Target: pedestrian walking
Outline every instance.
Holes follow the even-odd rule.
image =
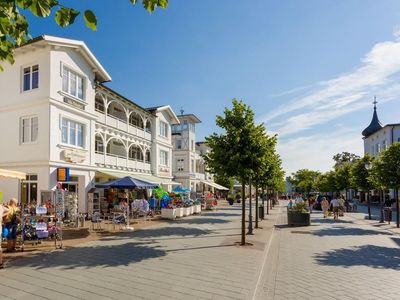
[[[324,218],[326,218],[328,216],[328,212],[330,205],[328,200],[324,197],[323,196],[321,203],[321,210],[322,208]]]
[[[17,229],[18,221],[18,214],[20,210],[19,209],[17,205],[18,201],[14,198],[12,198],[9,202],[8,207],[7,205],[8,210],[9,210],[7,215],[5,218],[5,224],[7,243],[7,252],[11,252],[15,250],[16,246]]]
[[[7,215],[9,211],[9,209],[4,206],[1,203],[0,206],[0,269],[3,269],[4,267],[2,255],[2,249],[1,245],[3,228],[2,227],[2,221]]]
[[[340,203],[338,198],[335,198],[331,200],[331,203],[333,211],[334,216],[334,220],[336,220],[340,217],[339,216]]]
[[[293,201],[291,198],[288,203],[288,207],[290,210],[293,206]]]

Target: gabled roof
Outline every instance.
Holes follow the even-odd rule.
[[[26,43],[17,48],[19,49],[26,47],[30,45],[35,45],[43,43],[46,43],[50,45],[62,47],[73,48],[77,49],[82,55],[86,60],[92,68],[92,70],[96,75],[96,79],[101,82],[111,81],[111,77],[90,50],[83,41],[76,40],[63,38],[47,35],[43,35],[38,37],[37,37],[30,40]]]
[[[180,122],[180,121],[172,109],[170,105],[162,105],[164,106],[160,106],[147,108],[147,110],[154,113],[159,112],[166,111],[171,118],[171,124],[179,124]]]

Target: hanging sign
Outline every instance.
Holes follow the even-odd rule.
[[[66,182],[70,180],[70,169],[68,168],[64,168],[64,167],[62,168],[57,168],[57,181],[60,182]]]

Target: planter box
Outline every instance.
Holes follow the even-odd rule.
[[[190,206],[190,215],[194,214],[194,206]]]
[[[161,209],[161,217],[164,219],[168,219],[173,220],[177,217],[176,212],[178,210],[174,209]]]
[[[184,218],[185,216],[189,216],[190,214],[190,209],[191,211],[190,207],[186,207],[182,208],[183,210],[183,214]]]
[[[290,226],[309,226],[310,224],[310,213],[303,213],[291,211],[289,211],[287,212],[288,224]]]
[[[194,209],[193,213],[196,214],[200,214],[201,212],[201,205],[197,205],[193,206],[194,208]]]
[[[176,217],[180,218],[183,217],[183,209],[185,208],[180,207],[178,208],[176,208]]]

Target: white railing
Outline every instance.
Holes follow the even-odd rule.
[[[104,155],[103,153],[95,153],[95,163],[104,165],[105,162]]]
[[[194,173],[196,174],[195,178],[201,180],[205,180],[205,174],[199,173]]]
[[[98,110],[95,110],[95,114],[96,114],[98,118],[97,120],[102,123],[106,123],[105,118],[105,114],[102,112]]]

